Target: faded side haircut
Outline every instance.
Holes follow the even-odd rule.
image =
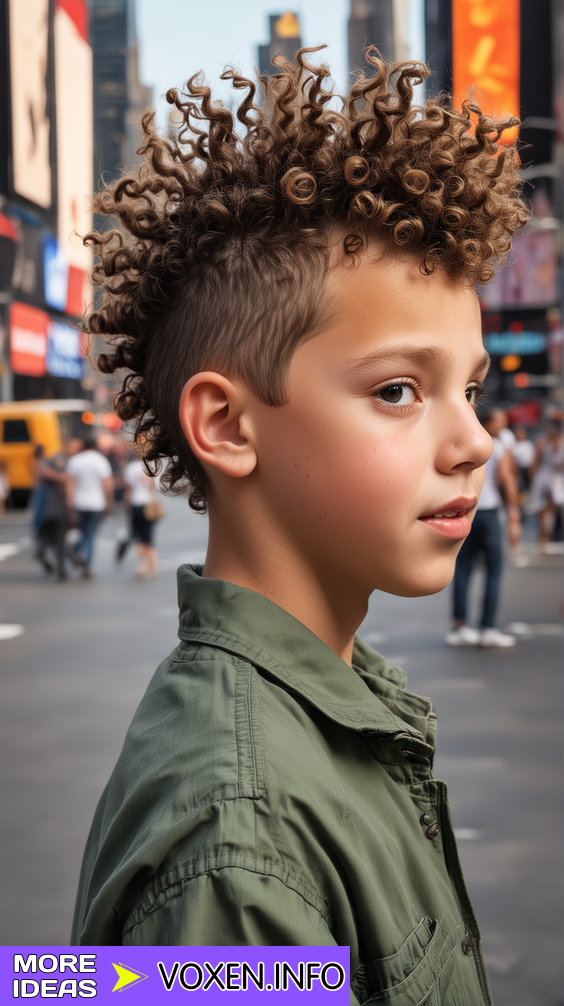
[[[467,285],[486,283],[509,250],[511,235],[525,224],[529,214],[520,198],[517,152],[499,143],[502,131],[518,122],[514,117],[491,119],[469,100],[457,111],[446,98],[430,98],[419,108],[414,103],[414,88],[430,74],[426,65],[409,63],[386,64],[373,49],[366,54],[374,76],[360,76],[345,97],[333,96],[326,65],[313,66],[306,57],[317,49],[301,49],[293,64],[278,58],[274,75],[262,82],[262,101],[255,103],[256,85],[230,68],[221,76],[245,94],[234,119],[196,74],[186,83],[184,92],[170,91],[166,95],[181,125],[174,139],[156,130],[152,109],[143,116],[142,167],[104,189],[97,198],[96,211],[118,218],[121,227],[84,238],[98,256],[92,280],[104,293],[85,321],[86,330],[112,347],[97,358],[101,372],[127,371],[114,405],[118,416],[132,425],[150,471],[164,468],[163,481],[170,492],[189,488],[190,505],[204,511],[210,488],[205,472],[185,439],[177,413],[182,387],[193,374],[209,369],[243,379],[261,401],[275,407],[285,402],[287,370],[294,350],[321,323],[330,242],[338,235],[350,262],[374,238],[394,252],[416,256],[425,274],[440,268]]]

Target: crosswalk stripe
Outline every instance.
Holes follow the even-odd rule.
[[[24,631],[24,625],[18,624],[0,623],[0,641],[12,639],[21,635]]]

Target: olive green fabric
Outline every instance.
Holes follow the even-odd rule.
[[[352,1003],[476,1006],[490,1003],[478,929],[463,881],[449,816],[446,786],[432,777],[435,719],[429,700],[405,692],[405,675],[357,638],[352,669],[298,620],[261,595],[226,582],[203,578],[199,566],[179,569],[180,645],[159,667],[133,719],[120,758],[98,806],[84,858],[72,938],[74,945],[350,945]]]

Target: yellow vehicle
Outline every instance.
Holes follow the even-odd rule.
[[[78,399],[62,399],[9,402],[0,402],[0,467],[6,466],[12,495],[12,501],[15,506],[25,506],[32,490],[38,453],[37,448],[42,446],[45,457],[49,457],[61,450],[63,441],[71,436],[79,436],[90,427],[84,423],[83,416],[92,423],[92,402]]]

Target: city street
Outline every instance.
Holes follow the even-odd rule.
[[[165,500],[167,515],[157,530],[161,575],[154,581],[135,581],[133,554],[117,567],[113,559],[117,531],[125,522],[122,514],[111,515],[102,526],[95,559],[96,579],[53,582],[34,561],[27,513],[13,510],[0,519],[0,610],[2,817],[2,941],[3,945],[67,944],[82,852],[96,802],[117,758],[127,725],[156,665],[176,644],[176,568],[180,563],[204,561],[207,520],[190,512],[184,499]],[[562,565],[558,554],[537,561],[530,546],[519,568],[507,566],[499,627],[520,623],[519,643],[512,651],[450,650],[443,642],[448,626],[449,590],[429,598],[405,599],[377,593],[360,633],[376,649],[406,669],[410,690],[429,696],[438,712],[438,750],[434,774],[449,784],[453,820],[468,885],[481,926],[495,1006],[562,1006],[563,844],[562,813]]]

